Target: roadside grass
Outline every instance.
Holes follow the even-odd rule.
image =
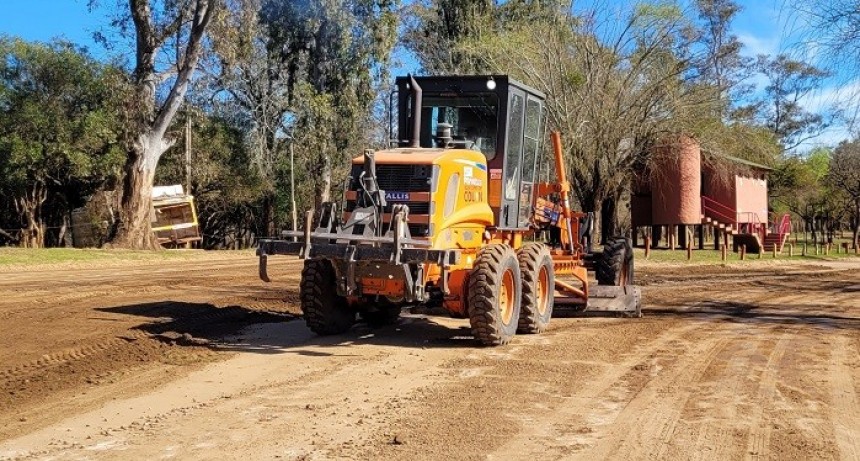
[[[153,261],[175,259],[185,259],[190,258],[201,251],[175,250],[152,251],[114,250],[90,249],[56,248],[40,249],[6,248],[0,247],[0,266],[22,265],[20,266],[66,263],[83,263],[105,261]]]

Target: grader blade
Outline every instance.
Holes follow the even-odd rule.
[[[622,313],[636,317],[641,317],[641,291],[640,287],[631,285],[625,286],[596,285],[589,287],[588,300],[585,311],[588,312],[611,312]]]

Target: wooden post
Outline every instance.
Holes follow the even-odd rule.
[[[788,243],[787,245],[789,249],[789,256],[790,258],[794,256],[794,246],[792,243]]]
[[[757,255],[757,259],[762,259],[764,251],[763,244],[761,247],[760,245],[759,251]]]
[[[662,237],[662,230],[661,226],[656,225],[652,225],[651,230],[651,243],[654,248],[659,248]]]
[[[815,255],[818,256],[820,252],[819,244],[817,243],[815,243]]]
[[[668,234],[668,238],[669,250],[674,252],[675,248],[675,237],[674,226],[667,226],[669,231]]]
[[[745,260],[746,252],[746,245],[741,245],[740,248],[740,260]]]
[[[719,251],[721,247],[720,243],[721,239],[719,235],[718,228],[715,226],[711,225],[710,227],[713,235],[714,242],[714,249]]]
[[[705,245],[705,241],[704,224],[701,224],[697,226],[698,241],[698,249],[700,250],[704,250]]]
[[[777,244],[774,244],[773,247],[773,258],[776,259],[777,257]]]
[[[680,248],[685,249],[687,248],[687,243],[689,239],[688,232],[688,226],[684,225],[676,225],[677,233],[677,241]]]
[[[644,240],[645,250],[644,256],[646,260],[650,257],[651,245],[651,237],[650,235],[646,235]]]
[[[830,252],[831,248],[831,244],[829,243],[828,242],[825,246],[824,251],[825,256],[828,256]]]
[[[687,255],[687,259],[689,262],[692,258],[692,241],[690,240],[688,240],[686,250]]]
[[[720,248],[721,255],[721,259],[722,261],[726,261],[727,259],[727,248],[725,245],[721,245]]]

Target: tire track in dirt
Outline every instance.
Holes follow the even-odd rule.
[[[682,423],[681,428],[675,432],[677,443],[672,445],[669,457],[680,457],[681,453],[675,453],[680,445],[684,445],[684,451],[692,454],[691,458],[700,460],[717,459],[735,459],[738,455],[729,451],[737,446],[732,443],[738,417],[738,408],[742,403],[746,403],[756,389],[750,389],[752,384],[749,374],[754,358],[773,347],[773,341],[769,339],[757,340],[748,335],[732,336],[732,342],[718,358],[719,363],[705,371],[697,397],[689,401],[681,415]],[[684,440],[689,437],[695,441],[685,446]],[[702,406],[708,408],[707,412],[700,411]],[[738,347],[742,343],[746,343],[744,347]]]
[[[745,455],[754,460],[760,460],[767,459],[770,455],[770,442],[773,425],[770,421],[766,419],[766,415],[771,411],[778,392],[776,385],[780,367],[790,340],[795,335],[786,331],[777,341],[770,353],[767,363],[759,376],[759,385],[749,419],[749,434]]]
[[[665,458],[669,446],[677,423],[687,402],[695,392],[702,376],[715,359],[731,343],[731,339],[724,332],[715,338],[710,335],[697,339],[684,355],[669,354],[664,358],[671,362],[649,380],[645,384],[624,407],[615,419],[606,434],[599,436],[596,446],[575,456],[584,459],[602,459]]]
[[[629,352],[624,359],[583,388],[578,394],[566,399],[552,411],[530,419],[518,434],[496,451],[499,457],[503,453],[514,454],[513,458],[524,459],[534,458],[541,459],[554,455],[561,457],[569,454],[567,449],[571,446],[585,447],[593,443],[593,433],[582,433],[579,427],[572,427],[564,423],[588,415],[592,425],[608,424],[623,409],[621,400],[632,398],[631,391],[619,383],[628,375],[637,375],[651,368],[653,363],[670,348],[689,340],[696,335],[701,325],[697,323],[689,323],[672,329],[653,339],[648,340],[641,349]],[[612,405],[593,407],[598,402],[606,402],[604,398],[615,401]],[[546,440],[554,440],[558,447],[548,446]],[[607,365],[603,363],[595,365]]]
[[[830,419],[833,425],[833,430],[837,437],[837,444],[842,459],[849,460],[860,460],[860,415],[860,405],[856,391],[856,384],[853,378],[854,369],[857,365],[857,352],[852,346],[850,338],[841,334],[836,340],[836,346],[833,350],[830,365],[830,377],[832,403],[830,407]]]

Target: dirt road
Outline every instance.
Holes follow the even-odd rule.
[[[209,253],[190,260],[56,270],[47,268],[0,272],[0,459],[491,459],[860,459],[860,260],[788,266],[762,263],[736,268],[713,266],[641,267],[646,315],[642,319],[556,318],[544,336],[518,336],[509,347],[477,348],[464,321],[408,314],[399,325],[373,330],[361,324],[346,335],[319,339],[296,320],[299,264],[274,259],[270,271],[277,283],[258,282],[251,253]]]

